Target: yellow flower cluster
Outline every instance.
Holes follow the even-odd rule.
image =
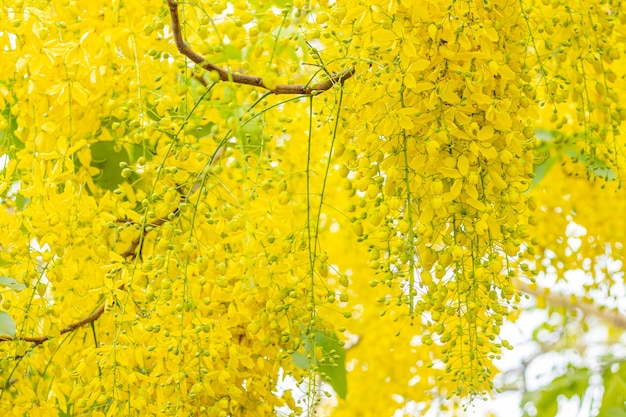
[[[433,355],[431,366],[443,366],[457,384],[457,394],[477,394],[485,392],[491,380],[491,361],[507,343],[499,338],[499,328],[516,296],[512,280],[519,251],[529,236],[527,195],[534,158],[534,131],[530,125],[534,112],[535,89],[524,61],[524,48],[520,42],[525,30],[518,18],[521,12],[517,3],[495,1],[480,7],[470,2],[426,3],[418,9],[410,2],[375,2],[366,6],[348,3],[345,21],[353,22],[342,36],[350,38],[344,53],[356,62],[359,82],[349,96],[350,115],[345,123],[347,133],[341,173],[346,177],[344,188],[353,194],[353,230],[369,248],[369,265],[375,275],[369,285],[388,287],[387,295],[379,300],[387,309],[404,310],[404,323],[424,325],[420,342],[427,346],[443,344],[443,357]]]
[[[621,10],[613,2],[593,1],[585,9],[578,2],[442,1],[383,0],[362,1],[202,0],[195,3],[43,0],[19,0],[0,4],[0,52],[5,70],[0,76],[0,277],[0,307],[16,324],[15,334],[0,336],[0,410],[8,415],[128,415],[233,416],[323,412],[332,415],[384,415],[425,412],[432,399],[485,395],[493,389],[494,361],[509,344],[499,336],[505,319],[514,320],[518,300],[515,279],[533,279],[539,272],[580,268],[594,276],[594,288],[600,288],[610,271],[604,266],[607,244],[615,260],[623,255],[623,236],[613,213],[624,204],[589,204],[587,200],[612,201],[623,193],[618,183],[588,182],[596,173],[620,179],[625,165],[620,127],[625,114],[617,93],[623,85]],[[181,16],[183,40],[207,60],[200,65],[184,57],[173,42],[172,8]],[[266,92],[280,87],[320,85],[345,73],[345,81],[306,95],[284,96]],[[241,85],[201,65],[262,77],[262,82]],[[585,228],[576,235],[566,238],[573,222]],[[332,388],[340,399],[327,402],[323,393]],[[544,128],[538,155],[535,127]],[[283,390],[285,377],[298,388]]]
[[[326,302],[327,294],[309,298],[309,253],[302,214],[294,215],[285,169],[302,171],[303,159],[272,167],[265,154],[278,159],[282,150],[261,144],[290,123],[277,115],[273,126],[267,128],[262,113],[244,113],[257,97],[251,89],[237,90],[226,84],[207,89],[211,80],[188,68],[171,44],[164,42],[169,25],[166,3],[148,2],[140,4],[31,1],[2,6],[1,48],[9,68],[1,81],[4,140],[1,151],[9,159],[2,175],[2,273],[28,286],[22,292],[3,292],[3,306],[17,324],[18,341],[2,343],[0,409],[15,415],[57,415],[66,410],[93,415],[246,415],[250,409],[257,415],[274,415],[275,406],[301,407],[274,394],[281,372],[309,375],[292,364],[288,353],[302,348],[303,330],[316,328],[313,302]],[[87,317],[103,305],[104,314],[90,324],[68,331],[66,327]],[[241,24],[219,26],[234,41]],[[237,137],[236,143],[224,144],[231,134]],[[231,42],[223,53],[233,53]]]
[[[621,184],[625,168],[623,125],[626,109],[618,94],[624,87],[623,49],[619,47],[626,34],[622,28],[625,16],[622,5],[612,2],[592,1],[586,3],[584,9],[573,8],[566,2],[545,2],[533,8],[524,9],[524,16],[532,30],[526,44],[537,52],[530,63],[536,68],[533,77],[538,83],[538,100],[541,107],[540,124],[548,133],[543,135],[538,156],[542,174],[531,194],[537,207],[531,222],[535,225],[536,254],[530,254],[539,270],[556,274],[558,280],[566,279],[566,271],[579,271],[578,277],[586,277],[580,283],[588,296],[598,296],[604,300],[615,297],[611,292],[612,285],[623,280],[614,273],[622,268],[614,262],[623,259],[623,190]]]

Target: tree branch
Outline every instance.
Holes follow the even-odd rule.
[[[60,334],[62,335],[73,331],[85,325],[93,322],[99,318],[103,314],[105,310],[105,304],[103,303],[90,315],[76,322],[70,324],[61,329]],[[34,343],[34,345],[38,345],[43,343],[51,338],[51,336],[23,337],[17,337],[13,338],[2,336],[4,337],[0,337],[0,341],[25,341]]]
[[[585,315],[589,315],[597,317],[603,321],[608,323],[618,328],[626,329],[626,317],[618,312],[609,310],[603,306],[599,306],[583,302],[573,303],[570,295],[555,293],[543,288],[538,287],[534,289],[522,281],[518,280],[517,285],[519,290],[525,293],[536,297],[540,296],[545,298],[547,304],[558,307],[563,307],[569,309],[577,308]]]
[[[355,68],[351,67],[336,74],[331,74],[331,78],[325,81],[315,84],[299,84],[293,85],[283,84],[279,84],[274,88],[269,88],[261,77],[230,72],[207,61],[204,57],[192,50],[183,39],[178,11],[178,3],[174,0],[167,0],[170,11],[173,35],[178,51],[192,61],[208,71],[215,71],[219,76],[220,80],[259,87],[266,89],[275,94],[295,94],[314,95],[327,90],[336,84],[340,84],[352,77],[355,73]]]
[[[65,326],[60,332],[61,335],[75,330],[85,325],[96,321],[105,311],[105,305],[103,302],[95,311],[88,316],[78,321]],[[125,258],[131,257],[131,259],[137,256],[137,249],[139,246],[139,256],[141,252],[141,246],[142,240],[149,231],[145,227],[136,238],[132,241],[127,249],[119,255]],[[50,339],[50,336],[21,337],[16,337],[12,338],[4,336],[0,336],[0,342],[7,341],[25,341],[34,343],[35,346],[39,345]],[[153,228],[160,226],[169,221],[169,218],[160,218],[155,220],[148,225]],[[210,165],[214,165],[223,155],[223,147],[219,147],[212,159]],[[188,194],[192,194],[200,188],[202,183],[202,177],[196,181],[196,182]],[[175,214],[179,211],[178,206],[170,213]],[[181,202],[186,201],[187,197],[181,195]],[[117,288],[122,289],[124,284]],[[119,219],[118,222],[127,221]]]
[[[141,233],[131,242],[129,246],[125,251],[120,254],[121,257],[134,259],[138,255],[137,249],[139,246],[139,255],[141,255],[141,249],[140,245],[143,239],[148,232],[147,227],[152,227],[152,228],[160,226],[170,220],[167,218],[160,218],[155,220],[148,225],[142,229]],[[178,211],[178,207],[171,212],[175,215]],[[181,202],[185,200],[183,198]]]
[[[73,331],[85,325],[96,321],[105,311],[105,303],[102,303],[95,311],[86,317],[76,322],[70,324],[61,329],[60,334],[62,335]],[[140,243],[141,245],[143,238],[149,231],[145,227],[135,239],[134,239],[126,250],[119,255],[125,258],[135,258],[137,255],[137,247],[141,253]],[[12,337],[0,336],[0,342],[7,341],[22,341],[31,342],[36,346],[43,343],[51,338],[50,336],[38,336],[32,337],[24,336]],[[166,218],[159,218],[149,224],[149,226],[154,227],[160,226],[169,220]],[[177,213],[179,209],[175,208],[172,213]],[[117,289],[121,289],[125,286],[123,284]]]
[[[261,77],[230,72],[211,63],[191,49],[185,42],[182,37],[180,21],[178,13],[178,4],[173,0],[167,0],[171,14],[172,28],[176,45],[179,51],[195,63],[207,70],[217,72],[222,81],[230,81],[236,83],[260,87],[268,90],[275,94],[296,94],[313,95],[329,89],[336,84],[340,84],[355,75],[355,68],[351,67],[336,74],[332,74],[328,80],[315,84],[303,84],[293,85],[279,84],[274,89],[268,88]],[[97,320],[105,312],[105,303],[102,303],[94,312],[82,319],[68,325],[61,329],[60,334],[66,334]],[[127,249],[120,254],[124,258],[135,258],[141,250],[142,239],[149,231],[144,228],[136,238],[132,241]],[[0,336],[0,342],[9,341],[22,341],[31,342],[36,346],[50,340],[51,336],[18,336],[14,337]],[[168,218],[160,218],[150,223],[149,226],[157,227],[167,222]],[[219,149],[215,159],[219,159],[223,150]],[[193,186],[192,192],[196,191],[201,181]],[[172,212],[177,213],[178,208]]]

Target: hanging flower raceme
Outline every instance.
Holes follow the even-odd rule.
[[[491,381],[491,362],[508,343],[499,337],[499,329],[517,297],[512,277],[516,275],[520,252],[529,240],[527,195],[534,163],[534,130],[530,122],[535,115],[535,92],[522,43],[529,29],[519,20],[520,6],[506,2],[493,2],[488,5],[428,2],[418,8],[404,2],[381,2],[364,7],[351,3],[344,21],[353,22],[343,35],[350,36],[345,55],[357,55],[357,78],[361,81],[348,102],[352,115],[345,125],[352,138],[345,141],[344,165],[339,172],[346,177],[344,188],[353,194],[353,230],[370,251],[369,264],[375,275],[369,285],[388,287],[387,296],[379,300],[386,310],[397,305],[406,310],[405,321],[421,326],[421,343],[443,345],[443,356],[432,357],[431,366],[443,366],[458,385],[457,393],[484,393]]]

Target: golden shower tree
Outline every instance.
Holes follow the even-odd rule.
[[[541,286],[548,273],[567,280],[566,271],[579,270],[585,277],[581,311],[604,317],[619,327],[621,317],[600,309],[623,281],[620,272],[605,267],[606,259],[622,260],[626,197],[620,185],[624,170],[624,13],[616,1],[554,1],[272,0],[127,1],[11,0],[0,5],[0,168],[0,409],[5,414],[37,416],[198,415],[223,416],[324,414],[335,416],[382,415],[455,405],[458,399],[489,395],[494,391],[495,361],[510,344],[499,336],[503,322],[516,320],[520,300],[528,294],[553,302],[558,300]],[[567,237],[572,224],[579,225],[576,246]],[[566,299],[559,307],[574,308],[577,301]]]

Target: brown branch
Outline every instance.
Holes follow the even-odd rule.
[[[144,231],[142,231],[141,235],[136,237],[130,244],[128,248],[123,252],[119,255],[123,258],[127,258],[131,257],[133,260],[136,256],[136,250],[139,245],[141,241],[143,236],[145,236],[146,232],[144,228]]]
[[[267,87],[261,77],[230,72],[206,61],[205,58],[193,51],[184,41],[182,37],[177,3],[173,0],[168,0],[172,23],[172,29],[178,50],[194,62],[209,71],[214,71],[218,73],[221,80],[264,88],[275,94],[298,94],[313,95],[329,89],[335,84],[344,82],[355,74],[355,70],[353,66],[332,76],[328,80],[315,84],[307,84],[291,85],[279,84],[273,89]],[[90,315],[80,320],[70,324],[60,330],[61,335],[71,332],[87,324],[95,322],[106,311],[104,302]],[[134,258],[138,255],[137,247],[140,255],[143,239],[149,231],[146,226],[141,232],[130,244],[128,248],[119,255],[125,258]],[[7,341],[23,341],[30,342],[37,346],[51,339],[51,336],[18,336],[14,337],[0,336],[0,342]],[[153,227],[158,227],[170,219],[160,218],[147,225]],[[211,165],[222,156],[223,149],[219,148],[215,155]],[[191,190],[195,192],[201,185],[203,179],[199,179]],[[178,212],[177,207],[172,213]]]
[[[73,331],[85,325],[96,321],[105,311],[105,304],[103,303],[92,313],[88,316],[76,322],[70,324],[61,329],[60,334],[62,335]],[[143,237],[150,231],[144,228],[140,234],[134,239],[126,250],[119,255],[124,258],[133,257],[133,258],[137,256],[137,247],[139,247]],[[0,342],[7,341],[22,341],[31,342],[36,346],[41,344],[50,339],[52,336],[37,336],[33,337],[23,336],[13,338],[4,336],[0,336]],[[158,227],[169,220],[166,218],[160,218],[147,225],[153,227]],[[171,212],[174,213],[178,212],[178,207]],[[124,284],[123,283],[118,289],[124,289]],[[141,252],[141,247],[139,249]]]
[[[169,220],[169,216],[166,218],[160,218],[152,222],[147,226],[142,230],[141,234],[134,239],[126,250],[120,254],[121,257],[134,259],[137,255],[141,255],[143,239],[150,230],[147,230],[147,227],[152,227],[152,228],[160,226]],[[224,150],[224,146],[219,146],[212,158],[209,165],[212,166],[223,156]],[[192,194],[200,188],[203,182],[202,175],[195,183],[188,193]],[[182,194],[180,199],[181,203],[186,201],[187,197]],[[170,215],[178,213],[178,207],[170,213]],[[119,218],[118,222],[122,222],[124,220]],[[139,246],[139,253],[137,253],[137,249]]]
[[[85,325],[96,321],[105,311],[105,304],[103,303],[92,313],[88,316],[76,322],[70,324],[61,329],[60,335],[71,332]],[[119,255],[125,258],[134,257],[138,256],[136,250],[142,241],[142,238],[150,231],[144,228],[139,236],[134,239],[126,250]],[[41,344],[50,339],[52,336],[37,336],[33,337],[23,336],[13,338],[4,336],[0,336],[0,342],[7,341],[22,341],[31,342],[36,346]],[[157,227],[168,221],[168,218],[160,218],[148,224],[150,225],[148,226]],[[174,213],[178,212],[178,207],[171,212]],[[124,289],[124,284],[123,283],[118,289]],[[184,197],[180,199],[184,201]]]
[[[93,322],[99,318],[103,314],[105,310],[105,305],[103,302],[93,313],[86,317],[76,322],[70,324],[61,329],[60,334],[62,335],[73,331],[85,325]],[[35,346],[43,343],[51,338],[51,336],[25,337],[18,337],[12,338],[4,336],[0,337],[0,341],[20,341],[18,340],[34,343]]]
[[[572,302],[571,296],[564,294],[552,292],[547,289],[538,287],[534,289],[522,281],[518,280],[517,285],[519,290],[527,294],[537,297],[544,297],[548,305],[570,309],[579,309],[584,315],[597,317],[603,321],[621,329],[626,329],[626,316],[614,311],[612,311],[602,306],[587,303],[583,301],[576,303]]]
[[[148,227],[152,227],[152,228],[160,226],[170,220],[167,218],[159,218],[148,224],[142,231],[139,236],[134,239],[126,250],[120,254],[121,257],[134,259],[137,255],[137,249],[139,246],[139,256],[141,253],[143,239],[147,233],[149,233]],[[171,215],[172,214],[176,214],[179,209],[177,208],[172,211]],[[183,196],[181,200],[182,203],[185,199]]]
[[[335,74],[331,74],[331,78],[325,81],[315,84],[297,84],[293,85],[283,84],[279,84],[274,88],[269,88],[261,77],[241,74],[228,71],[207,61],[204,57],[192,50],[183,39],[178,11],[178,3],[174,0],[167,0],[170,11],[173,35],[178,51],[192,61],[208,71],[215,71],[219,76],[220,80],[259,87],[266,89],[275,94],[295,94],[314,95],[327,90],[336,84],[340,84],[352,77],[355,73],[355,68],[351,67]]]

